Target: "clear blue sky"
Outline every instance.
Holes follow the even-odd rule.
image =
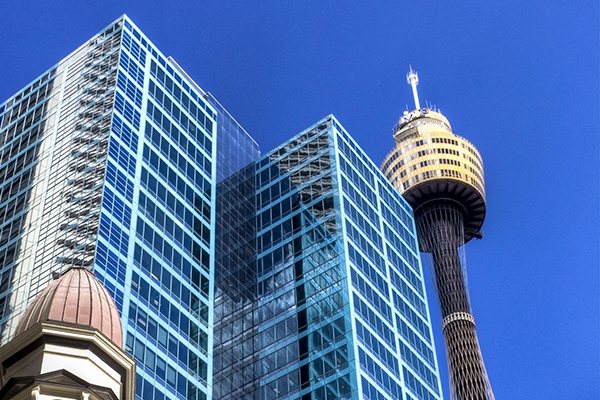
[[[127,13],[164,53],[173,56],[204,90],[212,92],[266,151],[332,112],[378,164],[392,146],[392,127],[413,97],[404,77],[410,63],[420,74],[419,96],[436,104],[449,119],[456,134],[466,137],[479,148],[485,164],[488,211],[483,240],[468,244],[467,253],[471,299],[484,357],[496,399],[599,399],[599,13],[598,1],[412,1],[169,1],[43,1],[3,0],[0,5],[0,102],[6,99],[123,13]],[[447,394],[446,367],[435,300],[431,299],[444,390]]]

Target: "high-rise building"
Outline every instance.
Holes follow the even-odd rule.
[[[204,399],[210,396],[212,365],[209,351],[212,347],[212,295],[210,283],[213,279],[214,253],[217,111],[208,101],[204,92],[171,59],[165,58],[127,17],[121,17],[0,106],[0,318],[2,343],[6,343],[12,335],[21,314],[27,306],[52,280],[52,275],[73,267],[85,267],[93,271],[111,293],[122,316],[125,348],[138,361],[137,394],[144,399]]]
[[[110,292],[121,315],[125,350],[137,360],[136,396],[144,400],[183,399],[355,399],[436,400],[442,398],[414,222],[411,208],[333,117],[329,116],[262,157],[256,143],[214,97],[200,89],[173,59],[164,57],[126,16],[119,19],[0,106],[0,332],[2,344],[12,337],[21,314],[55,277],[72,268],[90,269]]]
[[[445,339],[450,381],[450,391],[452,399],[463,400],[490,400],[494,398],[480,350],[468,295],[464,246],[470,239],[483,237],[480,231],[486,212],[483,166],[482,158],[476,148],[465,139],[454,134],[447,119],[438,111],[420,107],[417,91],[418,77],[412,68],[407,76],[408,83],[412,86],[416,109],[412,112],[406,112],[396,125],[394,137],[396,145],[383,162],[381,168],[388,178],[414,209],[420,248],[422,252],[427,253],[432,269],[442,317],[442,331]]]
[[[217,207],[218,215],[215,297],[214,399],[361,399],[430,400],[442,398],[413,219],[411,209],[333,116],[326,118],[219,183]]]

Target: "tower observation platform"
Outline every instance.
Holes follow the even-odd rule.
[[[467,287],[466,264],[464,245],[473,238],[482,238],[481,228],[486,214],[486,206],[483,162],[477,149],[467,140],[453,133],[449,122],[437,109],[421,108],[416,87],[418,83],[418,75],[411,69],[407,76],[408,83],[412,86],[416,109],[411,112],[406,111],[394,129],[395,148],[384,159],[381,169],[388,179],[411,205],[414,211],[420,249],[426,256],[432,270],[442,316],[442,330],[445,338],[449,372],[451,398],[458,400],[489,400],[494,399],[476,335],[475,324],[471,311]]]

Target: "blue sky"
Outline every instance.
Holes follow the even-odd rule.
[[[409,64],[420,73],[419,98],[433,102],[449,119],[455,132],[478,146],[484,160],[488,208],[483,240],[467,244],[467,259],[471,298],[482,350],[494,392],[497,399],[599,399],[599,56],[598,1],[531,1],[475,2],[325,1],[150,1],[54,2],[3,0],[0,7],[0,102],[6,99],[123,13],[127,13],[166,55],[172,55],[203,89],[212,93],[267,151],[332,112],[378,165],[393,145],[392,127],[407,106],[412,108],[412,95],[405,78]],[[431,298],[443,386],[446,394],[448,383],[436,301]]]

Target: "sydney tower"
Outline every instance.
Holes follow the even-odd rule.
[[[476,328],[469,301],[464,250],[464,245],[473,238],[482,238],[481,229],[486,211],[483,164],[477,149],[465,139],[454,134],[447,119],[438,111],[427,108],[421,108],[416,88],[419,80],[412,68],[406,78],[412,87],[416,110],[405,112],[394,129],[395,148],[386,157],[381,167],[382,171],[413,208],[417,227],[420,250],[426,254],[433,272],[442,318],[442,331],[445,339],[450,381],[451,398],[458,400],[494,400],[476,334]]]

